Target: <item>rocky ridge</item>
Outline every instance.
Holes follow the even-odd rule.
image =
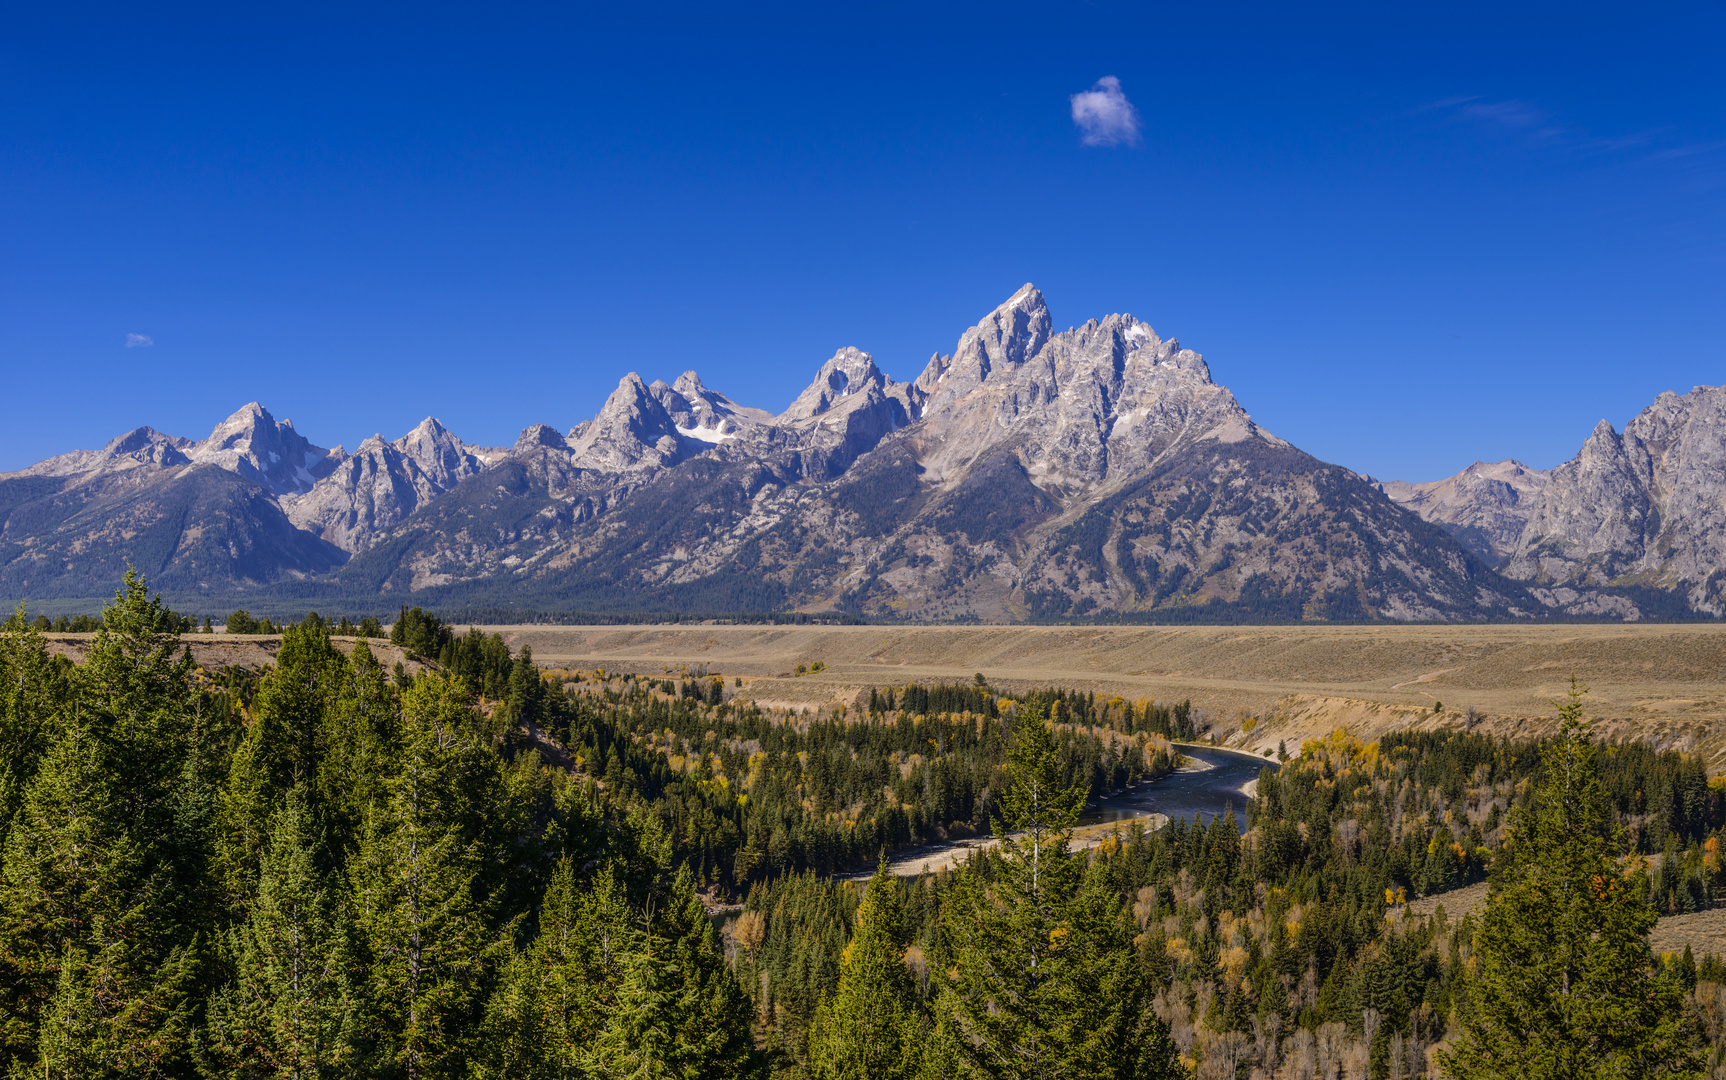
[[[1056,334],[1042,294],[1028,284],[961,336],[952,354],[936,354],[913,384],[895,383],[859,350],[840,350],[784,413],[745,411],[686,373],[672,385],[627,376],[596,418],[559,437],[548,425],[525,431],[513,460],[412,517],[337,575],[363,589],[470,598],[531,594],[568,607],[640,607],[720,610],[791,605],[841,607],[887,617],[982,619],[1159,613],[1164,617],[1451,618],[1532,615],[1539,605],[1476,561],[1441,531],[1409,517],[1352,472],[1316,461],[1257,426],[1199,356],[1130,315],[1114,315]],[[475,545],[470,538],[508,532],[507,543]]]
[[[1527,583],[1537,600],[1568,615],[1637,619],[1697,613],[1726,616],[1726,387],[1696,386],[1689,394],[1663,393],[1619,432],[1602,419],[1572,460],[1546,473],[1510,461],[1475,465],[1446,480],[1417,484],[1387,482],[1379,485],[1394,501],[1454,534],[1462,543],[1500,565],[1508,578]]]
[[[197,443],[140,427],[99,450],[62,455],[0,479],[0,590],[75,595],[101,591],[95,580],[131,559],[161,584],[213,593],[278,588],[307,599],[573,610],[737,610],[842,608],[881,618],[1003,621],[1084,617],[1197,621],[1535,618],[1550,610],[1638,618],[1647,605],[1622,593],[1627,580],[1709,601],[1717,558],[1705,472],[1723,429],[1717,400],[1666,395],[1621,437],[1598,431],[1577,461],[1548,475],[1513,462],[1478,464],[1443,482],[1381,483],[1315,459],[1259,427],[1198,354],[1126,313],[1056,332],[1043,294],[1026,284],[906,383],[894,381],[861,349],[840,348],[781,413],[743,406],[686,371],[669,383],[628,373],[593,418],[566,429],[535,423],[508,450],[469,446],[432,417],[393,443],[376,434],[353,451],[320,449],[253,402]]]
[[[280,500],[290,522],[350,553],[369,547],[379,534],[409,516],[414,510],[505,456],[503,451],[468,446],[430,416],[401,438],[389,443],[376,434],[362,442],[352,455],[341,455],[334,467],[308,490],[284,495]]]
[[[1622,434],[1602,419],[1574,459],[1556,468],[1511,554],[1506,574],[1533,584],[1544,601],[1569,611],[1633,615],[1634,601],[1590,592],[1601,587],[1659,590],[1680,596],[1692,609],[1716,616],[1726,614],[1726,386],[1698,386],[1685,395],[1665,392],[1627,424]]]
[[[1395,502],[1450,532],[1470,551],[1487,563],[1501,566],[1511,555],[1550,475],[1550,471],[1532,469],[1513,459],[1491,463],[1476,461],[1461,472],[1444,480],[1420,483],[1387,480],[1379,486]]]

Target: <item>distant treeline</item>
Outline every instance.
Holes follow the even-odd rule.
[[[644,612],[554,611],[501,607],[469,607],[447,613],[450,622],[492,625],[540,624],[563,625],[679,625],[712,622],[736,625],[867,625],[870,621],[853,613],[840,611],[812,613],[789,611],[751,612]]]
[[[1127,734],[1149,733],[1176,741],[1191,741],[1199,736],[1190,700],[1166,705],[1147,700],[1129,702],[1117,697],[1100,700],[1094,692],[1071,691],[1061,688],[1037,688],[1017,699],[1057,722],[1110,727]],[[992,718],[998,715],[996,694],[979,672],[973,685],[933,685],[912,684],[900,687],[871,688],[867,709],[871,716],[895,712],[918,715],[967,711]]]

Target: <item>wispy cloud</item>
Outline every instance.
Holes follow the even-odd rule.
[[[1549,120],[1548,114],[1531,104],[1523,101],[1511,100],[1493,102],[1476,100],[1459,103],[1461,112],[1471,117],[1496,123],[1511,128],[1526,129],[1538,127]]]
[[[1105,76],[1097,81],[1091,90],[1070,95],[1072,119],[1082,133],[1081,142],[1088,146],[1112,146],[1138,143],[1140,136],[1140,121],[1138,112],[1122,91],[1119,79],[1113,76]]]
[[[1578,162],[1606,163],[1621,167],[1657,169],[1691,195],[1713,194],[1726,188],[1726,141],[1684,142],[1681,130],[1671,126],[1654,127],[1613,135],[1601,135],[1527,101],[1515,99],[1496,100],[1480,95],[1456,95],[1429,102],[1411,110],[1410,115],[1437,114],[1452,123],[1467,124],[1543,153]],[[1694,218],[1686,218],[1685,228],[1698,233]],[[1708,221],[1718,220],[1718,211],[1710,209],[1706,215]]]
[[[154,343],[152,338],[146,335],[135,333],[128,333],[126,337],[125,348],[152,347]]]
[[[1599,137],[1557,118],[1533,103],[1519,99],[1490,100],[1479,95],[1451,96],[1413,110],[1417,113],[1436,112],[1447,114],[1454,119],[1472,122],[1570,153],[1583,155],[1623,153],[1647,148],[1657,141],[1658,131],[1641,131],[1615,137]]]

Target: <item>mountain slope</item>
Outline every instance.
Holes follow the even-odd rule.
[[[267,490],[235,473],[213,465],[195,463],[171,467],[132,468],[68,477],[0,477],[0,591],[11,597],[100,596],[111,590],[130,564],[146,574],[155,587],[183,592],[232,591],[327,572],[345,561],[345,552],[292,526]]]
[[[401,439],[387,443],[377,434],[361,443],[352,456],[345,456],[307,491],[283,495],[279,501],[293,524],[351,553],[369,547],[379,534],[423,505],[503,456],[501,452],[469,447],[430,416]]]
[[[1554,470],[1537,507],[1519,536],[1507,568],[1508,575],[1532,583],[1547,602],[1575,612],[1606,611],[1629,615],[1637,613],[1635,600],[1595,593],[1601,587],[1669,592],[1697,611],[1716,616],[1726,614],[1726,387],[1698,386],[1687,394],[1663,393],[1618,433],[1603,419],[1572,460]]]
[[[1533,616],[1541,609],[1520,586],[1498,577],[1446,534],[1396,507],[1377,487],[1346,470],[1321,463],[1258,428],[1199,356],[1129,315],[1116,315],[1055,335],[1043,296],[1028,285],[962,335],[952,354],[935,356],[913,385],[893,383],[861,351],[841,350],[787,410],[775,417],[739,408],[686,373],[673,385],[627,376],[598,417],[561,438],[548,428],[525,432],[514,462],[472,479],[416,513],[336,575],[355,588],[422,593],[428,602],[508,602],[511,597],[582,608],[716,610],[794,605],[839,606],[881,617],[1003,619],[1087,616],[1446,619]]]
[[[1475,462],[1456,475],[1443,480],[1421,483],[1390,481],[1381,483],[1382,490],[1395,502],[1446,530],[1475,555],[1490,564],[1500,564],[1509,558],[1551,474],[1547,471],[1531,469],[1514,459],[1493,463]]]
[[[253,590],[281,581],[326,573],[345,562],[346,552],[291,523],[278,501],[278,495],[309,490],[339,464],[345,454],[317,447],[253,402],[217,425],[208,439],[198,442],[141,427],[116,438],[99,451],[77,451],[51,458],[20,472],[0,476],[0,591],[13,597],[101,596],[110,592],[129,564],[146,573],[157,587],[191,592]]]
[[[508,451],[469,446],[431,417],[397,441],[369,438],[354,452],[320,449],[253,402],[197,442],[139,427],[97,451],[74,451],[0,478],[0,591],[38,596],[99,594],[128,560],[163,584],[209,596],[273,590],[278,597],[358,604],[680,611],[844,608],[874,617],[931,620],[1111,619],[1177,621],[1276,619],[1452,620],[1567,616],[1628,617],[1726,611],[1726,517],[1721,494],[1726,393],[1712,387],[1663,397],[1619,435],[1603,424],[1574,461],[1548,475],[1513,462],[1479,464],[1434,484],[1381,483],[1315,459],[1259,427],[1200,355],[1125,313],[1057,332],[1042,293],[1026,284],[904,384],[888,377],[863,350],[840,348],[780,413],[741,405],[686,370],[671,383],[625,374],[595,417],[568,428],[531,424]]]

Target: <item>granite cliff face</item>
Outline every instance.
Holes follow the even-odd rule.
[[[1533,615],[1540,605],[1475,560],[1442,531],[1410,517],[1350,471],[1316,461],[1258,427],[1200,357],[1130,315],[1116,315],[1056,334],[1043,296],[1028,284],[961,336],[952,354],[934,356],[913,384],[893,382],[860,350],[840,349],[788,408],[776,416],[740,407],[687,372],[671,385],[627,376],[597,417],[561,436],[545,425],[525,431],[512,461],[462,485],[398,527],[336,575],[358,588],[502,604],[530,595],[547,607],[713,610],[807,605],[844,607],[881,617],[1006,619],[1114,614],[1182,618],[1302,617],[1424,619]]]
[[[1697,611],[1717,616],[1726,614],[1726,387],[1698,386],[1688,394],[1663,393],[1618,433],[1602,419],[1574,459],[1556,468],[1512,551],[1506,574],[1530,583],[1544,601],[1570,612],[1636,615],[1637,601],[1594,592],[1601,587],[1654,590],[1675,594]]]
[[[333,468],[307,491],[282,495],[280,502],[290,522],[349,553],[368,548],[380,533],[404,519],[413,511],[504,456],[502,451],[467,446],[434,418],[427,418],[401,439],[387,443],[377,434],[361,443],[352,455],[341,455]]]
[[[335,453],[313,445],[294,430],[291,420],[277,421],[258,403],[253,401],[216,426],[208,438],[190,447],[188,455],[191,461],[214,465],[257,483],[274,495],[308,492],[323,477],[328,476],[341,459],[340,449]]]
[[[780,413],[741,405],[687,370],[670,383],[626,374],[594,417],[568,428],[531,424],[508,450],[469,446],[431,417],[393,443],[375,435],[351,453],[317,447],[254,402],[198,442],[137,428],[100,450],[69,453],[0,479],[0,588],[18,595],[97,595],[130,559],[162,586],[216,594],[273,587],[305,600],[545,610],[719,611],[842,608],[881,618],[1012,620],[1096,617],[1167,620],[1544,618],[1549,612],[1643,618],[1664,589],[1707,611],[1721,611],[1721,399],[1714,389],[1661,398],[1620,436],[1604,425],[1573,462],[1548,475],[1513,462],[1478,464],[1434,484],[1380,483],[1313,458],[1259,427],[1198,354],[1125,313],[1057,333],[1042,293],[1026,284],[903,384],[858,348],[839,349]]]

